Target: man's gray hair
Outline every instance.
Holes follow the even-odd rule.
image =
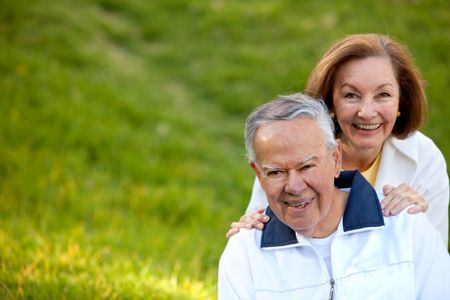
[[[322,100],[310,97],[300,93],[290,95],[280,96],[274,100],[258,107],[248,116],[245,127],[245,144],[247,155],[249,159],[256,162],[255,153],[253,147],[254,138],[258,129],[263,125],[279,121],[285,121],[300,118],[308,118],[316,121],[319,127],[322,131],[326,146],[330,153],[336,144],[334,136],[334,125],[327,108]],[[302,131],[297,134],[301,137]]]

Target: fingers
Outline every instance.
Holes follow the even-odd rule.
[[[382,200],[381,205],[383,211],[383,215],[386,216],[396,215],[402,210],[406,207],[414,204],[414,200],[408,195],[409,191],[405,186],[400,185],[396,188],[390,187],[383,188],[383,192],[388,192],[384,194],[387,196]]]
[[[226,236],[228,239],[232,236],[239,232],[239,228],[235,227],[234,228],[230,228],[226,234]]]
[[[247,222],[232,222],[230,228],[234,228],[241,229],[241,228],[250,229],[253,227],[253,223]]]
[[[253,225],[249,223],[236,222],[232,222],[230,228],[226,234],[226,237],[229,238],[239,232],[241,228],[250,229],[251,229]],[[263,226],[263,224],[261,227],[262,230]]]
[[[393,186],[389,185],[384,185],[383,188],[383,193],[385,196],[391,192],[394,188]]]
[[[422,200],[424,201],[418,201],[415,206],[409,208],[408,211],[409,214],[414,214],[422,212],[426,212],[429,206],[425,199]]]
[[[264,223],[256,222],[258,223],[232,222],[230,228],[226,234],[226,237],[229,238],[234,235],[238,233],[242,228],[246,229],[250,229],[255,228],[261,230],[264,228]]]
[[[230,228],[226,234],[226,237],[229,238],[235,234],[238,233],[241,228],[250,229],[254,228],[257,229],[262,230],[264,227],[264,223],[268,222],[270,218],[266,215],[264,214],[265,210],[266,209],[258,209],[256,212],[245,215],[240,218],[239,222],[232,222]]]
[[[241,223],[257,225],[260,223],[266,223],[269,219],[269,217],[263,213],[266,211],[264,209],[260,209],[256,211],[256,212],[245,215],[241,217],[239,222]],[[256,228],[258,227],[252,226]]]
[[[260,217],[258,216],[264,215],[265,209],[258,209],[257,211],[243,215],[240,219],[240,222],[242,222],[249,219],[257,219]]]
[[[265,208],[261,208],[256,211],[256,212],[261,214],[265,212],[266,209]]]
[[[408,185],[406,184],[402,184],[394,188],[394,187],[387,185],[383,187],[383,192],[386,196],[381,202],[381,207],[382,207],[384,216],[396,215],[408,206],[415,205],[415,206],[409,208],[407,213],[412,213],[425,212],[428,208],[428,204],[422,195],[417,192]]]

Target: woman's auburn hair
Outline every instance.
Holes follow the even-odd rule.
[[[405,46],[384,35],[376,34],[354,34],[346,37],[336,42],[322,57],[311,73],[307,82],[305,89],[305,93],[314,97],[319,97],[323,99],[327,105],[330,111],[334,111],[333,102],[333,89],[335,82],[337,73],[342,65],[353,59],[360,59],[372,57],[385,57],[389,59],[391,63],[400,88],[399,107],[401,114],[397,119],[392,132],[395,137],[403,139],[418,129],[424,124],[427,113],[427,99],[425,93],[425,83],[419,70],[414,63],[411,55]],[[336,134],[341,131],[339,124],[336,124]]]

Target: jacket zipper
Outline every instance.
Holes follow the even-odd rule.
[[[335,282],[333,278],[331,278],[330,281],[330,285],[331,285],[330,289],[329,300],[332,300],[333,298],[334,290],[334,286]]]

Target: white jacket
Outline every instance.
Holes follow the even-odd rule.
[[[359,172],[342,172],[336,183],[337,187],[359,186],[351,189],[343,218],[331,243],[331,262],[333,277],[329,275],[324,260],[305,238],[296,236],[295,232],[277,219],[269,208],[267,212],[271,218],[263,232],[256,230],[243,230],[229,239],[228,243],[220,259],[218,289],[219,300],[246,299],[330,299],[360,299],[450,299],[450,257],[441,241],[439,234],[422,213],[410,215],[405,210],[395,217],[383,218],[378,198],[374,190]]]
[[[447,172],[445,160],[441,152],[430,138],[417,131],[406,139],[401,140],[394,137],[388,138],[384,144],[382,151],[379,169],[374,187],[378,193],[382,194],[382,189],[383,185],[388,184],[395,186],[403,183],[407,183],[418,192],[422,194],[429,204],[429,208],[425,213],[430,221],[439,232],[445,245],[448,246],[448,239],[449,225],[448,218],[449,196],[449,180]],[[255,179],[252,195],[246,212],[253,212],[260,208],[265,208],[268,204],[266,196],[257,179]]]

